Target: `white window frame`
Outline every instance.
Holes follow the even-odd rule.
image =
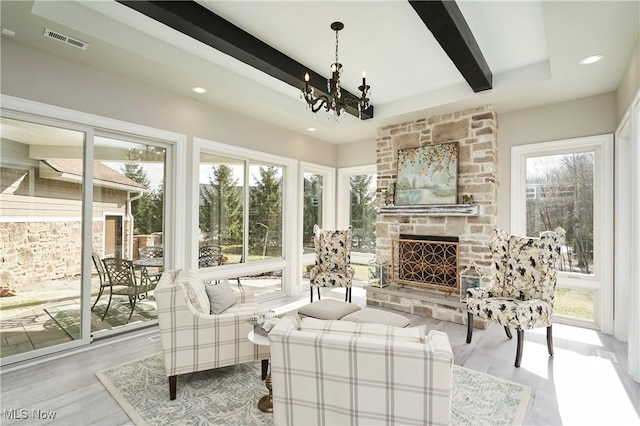
[[[0,98],[3,116],[36,123],[72,129],[85,132],[86,136],[83,157],[85,164],[91,164],[94,156],[94,135],[100,132],[111,132],[121,135],[135,135],[145,139],[160,141],[167,146],[165,185],[165,217],[172,217],[171,221],[165,222],[164,239],[165,249],[165,267],[170,269],[184,265],[184,251],[177,248],[185,246],[184,232],[177,232],[176,225],[185,222],[184,209],[180,208],[185,202],[184,192],[175,190],[185,186],[184,174],[186,154],[186,135],[176,133],[69,109],[2,94]],[[83,179],[83,192],[82,196],[84,201],[82,213],[83,224],[82,237],[82,307],[91,307],[92,229],[93,171],[92,167],[86,167]],[[39,349],[8,357],[1,360],[2,365],[56,353],[68,349],[88,345],[93,339],[90,327],[83,327],[81,339],[70,342]],[[82,324],[90,324],[90,309],[82,309]],[[101,337],[119,333],[122,330],[104,331]]]
[[[511,233],[518,235],[526,235],[526,158],[555,155],[571,152],[594,152],[594,191],[601,196],[594,198],[594,268],[594,274],[590,276],[562,272],[558,272],[558,287],[594,291],[594,322],[558,317],[556,321],[586,327],[597,328],[610,335],[613,331],[613,260],[613,134],[600,135],[515,146],[511,148]]]
[[[640,162],[640,92],[639,90],[619,125],[615,135],[616,146],[615,221],[615,307],[614,338],[628,343],[628,374],[635,381],[640,383],[640,265],[637,261],[640,257],[640,173],[637,166]]]
[[[285,219],[298,217],[298,198],[296,190],[297,186],[298,164],[297,160],[221,143],[194,136],[191,172],[191,209],[190,220],[186,225],[186,234],[191,242],[187,262],[193,270],[198,270],[198,248],[199,198],[199,179],[200,153],[204,152],[260,164],[265,163],[283,167],[283,233],[282,237],[283,247],[283,258],[237,264],[233,264],[199,270],[199,275],[206,280],[232,278],[242,275],[251,275],[274,271],[282,270],[282,291],[287,295],[295,295],[299,290],[298,278],[299,264],[297,229],[297,221]],[[281,292],[274,292],[266,295],[261,298],[273,298],[281,296]],[[248,170],[245,170],[245,182],[249,182],[247,176]],[[245,217],[245,229],[249,217]]]
[[[315,263],[315,256],[313,253],[303,254],[302,248],[303,242],[302,240],[304,219],[303,202],[304,204],[304,173],[310,173],[323,176],[322,207],[322,213],[323,223],[318,224],[321,228],[330,229],[335,227],[335,218],[336,214],[335,203],[336,198],[335,193],[335,176],[336,172],[335,168],[301,161],[299,168],[300,172],[298,181],[299,185],[298,198],[300,202],[299,214],[297,219],[299,224],[298,231],[298,245],[301,255],[301,264],[299,270],[310,264]]]
[[[350,225],[350,177],[356,175],[371,174],[377,177],[377,167],[375,164],[367,165],[343,168],[338,169],[337,178],[337,228],[344,229]],[[352,252],[351,260],[355,263],[362,264],[367,264],[375,258],[375,254],[356,253]]]

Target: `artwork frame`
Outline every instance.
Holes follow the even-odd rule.
[[[395,205],[434,205],[457,204],[458,158],[458,142],[449,142],[447,143],[437,144],[398,150],[397,167],[397,176],[395,188]]]

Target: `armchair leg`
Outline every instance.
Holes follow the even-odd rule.
[[[269,363],[269,361],[268,359],[265,359],[261,360],[261,380],[265,380],[267,375]]]
[[[552,356],[554,355],[553,345],[552,332],[552,327],[550,324],[547,328],[547,344],[549,355]]]
[[[345,302],[351,303],[351,287],[346,287],[345,298]]]
[[[512,339],[512,334],[509,327],[505,326],[504,327],[505,331],[508,338],[511,339]]]
[[[515,363],[515,367],[518,368],[520,367],[522,355],[523,348],[524,334],[524,330],[517,329],[517,350]]]
[[[467,312],[467,317],[468,315],[467,322],[467,332],[466,343],[468,344],[470,343],[472,339],[473,327],[473,315],[471,312]]]
[[[313,303],[313,297],[314,299],[313,292],[314,288],[312,285],[310,288],[310,302]],[[321,300],[321,296],[320,287],[316,287],[317,289],[318,300]]]
[[[176,399],[177,387],[177,375],[173,375],[168,377],[169,381],[170,399],[170,400],[174,400]]]

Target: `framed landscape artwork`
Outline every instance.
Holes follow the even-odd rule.
[[[408,149],[398,150],[398,167],[395,200],[395,205],[423,205],[456,204],[457,198],[458,144],[454,142]]]

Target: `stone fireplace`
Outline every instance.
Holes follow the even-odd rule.
[[[376,256],[378,261],[396,266],[398,261],[394,243],[403,234],[415,236],[448,237],[457,238],[457,280],[460,271],[473,264],[481,273],[485,282],[491,278],[491,257],[487,246],[489,231],[495,226],[497,193],[497,117],[491,106],[481,107],[378,128],[377,145],[377,201],[380,208],[376,223]],[[457,191],[459,204],[434,206],[396,206],[388,202],[387,190],[396,183],[398,150],[448,142],[458,142],[458,176]],[[465,305],[460,300],[459,290],[437,290],[430,286],[406,286],[398,279],[392,279],[391,285],[383,288],[367,286],[367,304],[462,323],[466,320]]]

